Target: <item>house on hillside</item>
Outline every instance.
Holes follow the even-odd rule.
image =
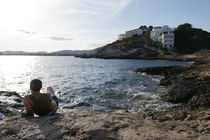
[[[163,32],[161,37],[162,45],[164,48],[173,48],[174,46],[174,33],[172,32]]]
[[[139,29],[135,29],[131,30],[125,32],[125,34],[122,34],[118,36],[118,40],[123,40],[121,39],[129,38],[135,35],[140,35],[138,36],[143,35],[143,33],[147,30],[143,29],[137,28]]]
[[[121,34],[118,36],[118,40],[123,40],[125,38],[125,34]]]
[[[162,47],[166,48],[170,48],[169,49],[174,47],[174,34],[173,29],[170,28],[166,25],[162,27],[158,27],[153,29],[152,30],[150,33],[150,38],[154,41],[162,43]]]

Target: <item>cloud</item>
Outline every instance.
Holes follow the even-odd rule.
[[[35,32],[29,31],[23,29],[19,29],[15,31],[25,34],[34,35],[36,35],[38,37],[51,40],[60,41],[64,41],[75,40],[73,38],[65,37],[56,36],[46,35],[39,34]]]
[[[64,5],[57,9],[57,13],[61,14],[72,15],[80,14],[89,15],[102,15],[115,16],[120,14],[122,10],[130,4],[133,0],[85,0],[87,1],[81,0],[71,0],[63,3]]]
[[[21,29],[19,29],[15,31],[20,32],[26,34],[36,34],[36,32],[28,31]]]
[[[30,49],[37,50],[43,50],[52,51],[62,49],[86,49],[99,47],[104,45],[110,41],[102,41],[105,40],[111,40],[113,41],[117,33],[115,32],[120,26],[116,28],[112,28],[113,25],[111,19],[121,14],[124,9],[134,0],[43,0],[20,0],[16,1],[12,0],[8,0],[0,2],[0,16],[2,20],[0,23],[0,28],[9,30],[10,33],[4,34],[0,31],[0,36],[3,35],[5,39],[4,40],[5,46],[14,46],[18,49],[23,48],[21,49],[25,50],[30,48],[27,46],[31,46]],[[32,32],[35,30],[36,32]]]
[[[74,40],[74,39],[66,37],[62,37],[52,36],[46,36],[48,37],[43,37],[43,38],[57,41],[65,41]]]

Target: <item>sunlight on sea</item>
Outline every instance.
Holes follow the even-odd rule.
[[[112,59],[108,60],[96,59],[84,59],[72,57],[39,56],[0,56],[0,91],[15,91],[24,96],[30,93],[29,86],[30,81],[35,78],[42,80],[43,84],[42,92],[45,92],[48,85],[53,86],[60,100],[61,108],[72,108],[94,110],[105,110],[124,109],[135,112],[145,107],[145,105],[150,106],[153,108],[157,108],[168,105],[158,100],[158,94],[162,92],[163,88],[158,85],[158,84],[162,76],[153,76],[145,74],[146,73],[138,74],[134,73],[133,70],[138,68],[170,65],[180,65],[184,63],[179,62],[152,60],[124,60]]]
[[[1,84],[0,88],[1,90],[16,91],[24,91],[25,89],[25,87],[29,87],[28,83],[30,82],[31,78],[31,74],[35,67],[35,61],[37,57],[36,56],[30,57],[16,56],[12,56],[6,57],[4,56],[0,56],[0,66]]]

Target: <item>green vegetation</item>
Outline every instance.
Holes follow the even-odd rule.
[[[119,43],[123,44],[123,48],[126,49],[130,49],[144,47],[158,47],[156,48],[160,47],[160,43],[152,41],[150,37],[150,31],[151,31],[153,27],[151,26],[149,26],[149,28],[146,26],[142,26],[139,28],[144,29],[149,29],[145,32],[144,33],[144,34],[140,36],[136,35],[132,36],[134,37],[123,39],[122,41],[118,41],[113,44]]]
[[[167,48],[161,48],[162,51],[164,55],[170,55],[171,54],[168,50]]]
[[[126,43],[125,48],[129,49],[133,48],[144,47],[145,42],[145,38],[142,36],[134,35],[136,36],[134,36],[131,38],[125,39]]]
[[[175,51],[181,54],[188,54],[193,53],[202,49],[210,49],[210,33],[201,29],[194,28],[193,29],[191,24],[187,23],[180,25],[176,28],[174,32],[175,34]],[[107,49],[115,49],[123,51],[127,51],[131,49],[140,48],[148,48],[153,47],[158,48],[163,51],[163,54],[167,55],[171,55],[167,49],[163,48],[161,43],[159,42],[154,42],[150,37],[150,32],[153,28],[153,26],[146,26],[145,25],[138,27],[141,29],[147,30],[142,36],[135,35],[132,37],[121,40],[118,40],[114,42],[103,47],[100,51],[102,51],[102,52]]]
[[[206,32],[208,31],[203,31],[202,29],[192,28],[192,25],[188,23],[186,23],[181,25],[180,25],[176,28],[174,34],[175,32],[175,48],[177,52],[184,54],[188,53],[192,53],[198,51],[202,49],[210,49],[210,33]]]

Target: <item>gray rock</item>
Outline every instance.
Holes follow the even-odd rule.
[[[21,109],[22,111],[24,107],[23,103],[23,99],[19,94],[15,92],[1,91],[0,92],[0,112],[6,115],[12,115],[18,113]]]

